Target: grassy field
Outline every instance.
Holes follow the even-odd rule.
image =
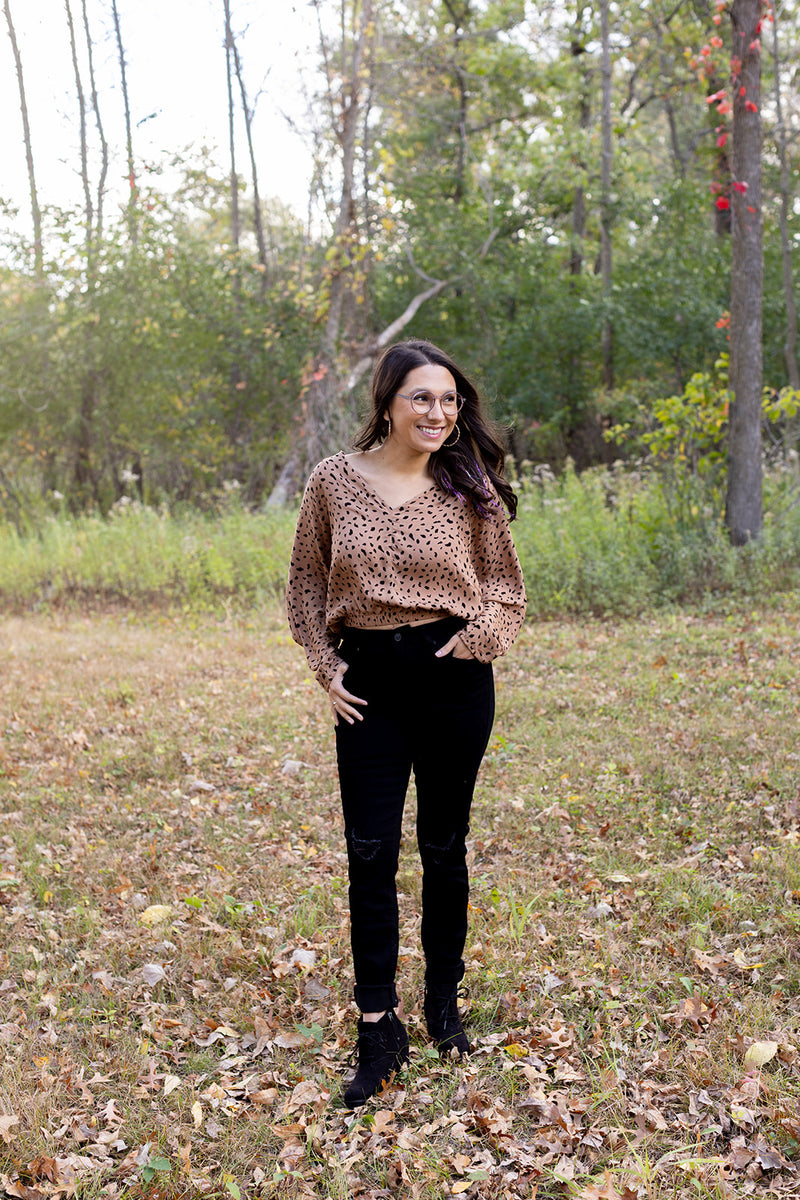
[[[477,794],[471,835],[472,891],[466,1002],[475,1052],[466,1064],[440,1062],[424,1033],[418,929],[419,870],[413,840],[413,794],[400,873],[402,944],[399,986],[412,1041],[411,1065],[383,1095],[353,1114],[337,1103],[355,1027],[346,912],[346,869],[327,707],[275,607],[227,619],[109,612],[6,617],[0,624],[0,1194],[32,1200],[47,1196],[208,1197],[576,1197],[585,1200],[798,1195],[800,1186],[800,645],[796,600],[753,611],[669,614],[627,620],[529,623],[511,656],[497,664],[498,718]]]

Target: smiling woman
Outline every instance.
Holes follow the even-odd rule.
[[[395,1011],[400,1001],[395,986],[399,944],[396,878],[406,790],[413,769],[417,794],[417,835],[423,870],[421,939],[426,962],[424,1011],[429,1034],[443,1054],[467,1055],[470,1048],[457,1007],[457,988],[463,976],[469,888],[465,851],[473,789],[495,716],[492,660],[508,650],[522,625],[525,608],[524,584],[502,504],[513,517],[517,499],[503,475],[503,450],[484,417],[476,388],[445,353],[428,342],[409,341],[388,348],[376,365],[372,383],[373,413],[351,454],[339,453],[319,464],[308,482],[295,535],[287,595],[288,620],[332,706],[348,856],[351,930],[358,1023],[358,1070],[343,1095],[347,1106],[362,1104],[408,1059],[408,1036]],[[419,718],[422,700],[436,713],[434,723]]]

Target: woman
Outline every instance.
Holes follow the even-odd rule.
[[[509,649],[521,626],[526,606],[523,579],[502,505],[514,518],[517,498],[502,474],[504,455],[483,414],[476,389],[443,351],[423,340],[389,346],[376,365],[372,382],[373,411],[351,454],[339,453],[317,465],[306,486],[292,553],[287,598],[289,625],[329,698],[333,714],[348,857],[351,936],[358,1009],[358,1068],[343,1097],[349,1107],[366,1102],[408,1058],[408,1035],[397,1015],[398,908],[395,884],[405,795],[413,768],[417,794],[417,837],[423,869],[421,939],[426,961],[424,1010],[428,1031],[442,1053],[470,1051],[456,1005],[467,929],[468,879],[465,844],[474,785],[495,717],[492,660]]]

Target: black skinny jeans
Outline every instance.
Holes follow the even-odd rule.
[[[352,725],[340,720],[336,730],[337,756],[348,854],[351,939],[356,983],[355,1000],[362,1012],[380,1011],[398,1005],[395,983],[399,940],[396,883],[403,811],[410,775],[414,771],[417,794],[417,839],[423,869],[421,941],[426,961],[426,982],[435,986],[456,986],[463,976],[469,889],[465,842],[475,781],[495,717],[492,665],[448,656],[436,659],[435,654],[464,624],[457,618],[448,618],[420,626],[403,626],[395,630],[345,630],[339,654],[350,666],[343,679],[346,690],[368,701],[363,720]]]

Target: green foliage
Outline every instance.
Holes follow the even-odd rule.
[[[668,510],[681,529],[690,530],[696,528],[707,534],[721,513],[727,476],[726,439],[729,407],[732,399],[728,386],[728,354],[722,353],[715,364],[714,372],[697,372],[690,378],[682,394],[657,399],[647,406],[634,399],[631,409],[628,396],[622,395],[622,408],[628,407],[627,419],[607,428],[606,439],[625,449],[628,455],[643,454],[654,470],[653,482],[660,489]],[[787,386],[778,392],[765,388],[762,403],[765,434],[783,426],[795,416],[800,406],[800,394]]]
[[[800,587],[800,511],[796,503],[796,477],[788,466],[776,466],[767,474],[765,486],[765,527],[762,539],[745,550],[732,549],[717,513],[697,482],[698,512],[687,517],[654,469],[597,468],[577,474],[570,465],[557,479],[546,467],[524,472],[517,481],[520,497],[519,519],[512,528],[526,579],[531,615],[634,614],[672,603],[695,602],[739,593],[764,598]],[[249,512],[239,504],[235,492],[213,512],[201,513],[189,506],[154,509],[130,500],[117,503],[107,517],[62,514],[48,516],[37,529],[22,535],[11,522],[0,526],[0,604],[15,608],[108,602],[218,610],[257,604],[283,594],[295,518],[293,511]]]
[[[142,186],[132,241],[126,217],[110,223],[87,260],[80,213],[47,209],[44,281],[33,279],[29,249],[13,234],[0,235],[6,264],[0,272],[0,512],[22,531],[37,524],[41,504],[106,513],[127,494],[155,507],[163,501],[211,508],[224,483],[239,483],[244,504],[254,507],[271,488],[307,416],[308,387],[324,333],[334,283],[345,268],[353,281],[346,335],[337,349],[345,372],[376,333],[389,326],[432,278],[450,282],[401,332],[439,341],[480,379],[500,418],[511,425],[515,457],[583,468],[608,460],[601,423],[631,424],[630,458],[654,426],[688,429],[683,463],[671,443],[658,458],[676,478],[674,504],[689,525],[720,487],[723,445],[714,443],[714,364],[727,345],[718,320],[729,304],[730,239],[718,235],[709,188],[718,164],[708,106],[684,52],[706,40],[707,11],[660,1],[614,10],[613,294],[604,300],[597,271],[600,77],[595,12],[586,6],[532,7],[486,0],[469,5],[388,0],[370,31],[369,109],[360,128],[352,229],[339,237],[324,222],[334,206],[320,195],[319,220],[308,229],[275,200],[265,204],[267,267],[246,229],[236,252],[231,244],[229,182],[204,150],[171,164],[181,178],[171,196]],[[766,153],[764,376],[779,394],[786,380],[781,247],[771,201],[780,182]],[[600,330],[611,311],[616,388],[611,396],[601,392]],[[317,129],[319,178],[340,155],[339,127],[333,120]],[[335,112],[348,79],[332,33],[330,94],[318,113]],[[356,10],[345,4],[341,26],[348,48]],[[800,218],[790,204],[788,237],[797,241]],[[657,419],[646,401],[667,395]],[[243,191],[240,210],[248,218],[253,202]]]
[[[766,521],[763,539],[744,553],[731,548],[719,516],[706,503],[690,523],[683,520],[658,476],[647,470],[597,469],[577,475],[569,469],[557,480],[540,469],[523,485],[519,521],[513,528],[525,575],[531,611],[538,614],[625,614],[645,611],[666,604],[713,600],[738,593],[767,598],[777,592],[795,589],[800,582],[800,515],[791,502],[797,479],[789,467],[774,467],[765,480]]]
[[[237,504],[224,505],[217,514],[204,514],[185,506],[172,514],[166,509],[152,509],[130,500],[116,505],[107,518],[64,514],[47,518],[36,532],[21,536],[13,525],[0,526],[0,554],[5,565],[0,591],[6,605],[57,604],[83,599],[116,600],[137,604],[148,603],[185,604],[197,607],[218,607],[231,596],[252,602],[282,594],[294,528],[293,513],[250,514]]]
[[[174,201],[150,192],[142,211],[136,247],[127,245],[116,228],[98,248],[98,269],[94,281],[87,281],[80,258],[52,259],[45,284],[35,288],[21,271],[9,272],[0,283],[0,463],[8,510],[33,503],[37,494],[62,493],[74,509],[90,505],[106,511],[127,492],[135,475],[140,495],[153,502],[165,497],[199,503],[226,479],[241,483],[247,502],[258,501],[283,460],[293,410],[289,401],[298,391],[310,334],[302,297],[305,286],[299,234],[293,221],[274,225],[275,265],[269,279],[250,255],[219,244],[218,191],[210,177],[195,174]]]

